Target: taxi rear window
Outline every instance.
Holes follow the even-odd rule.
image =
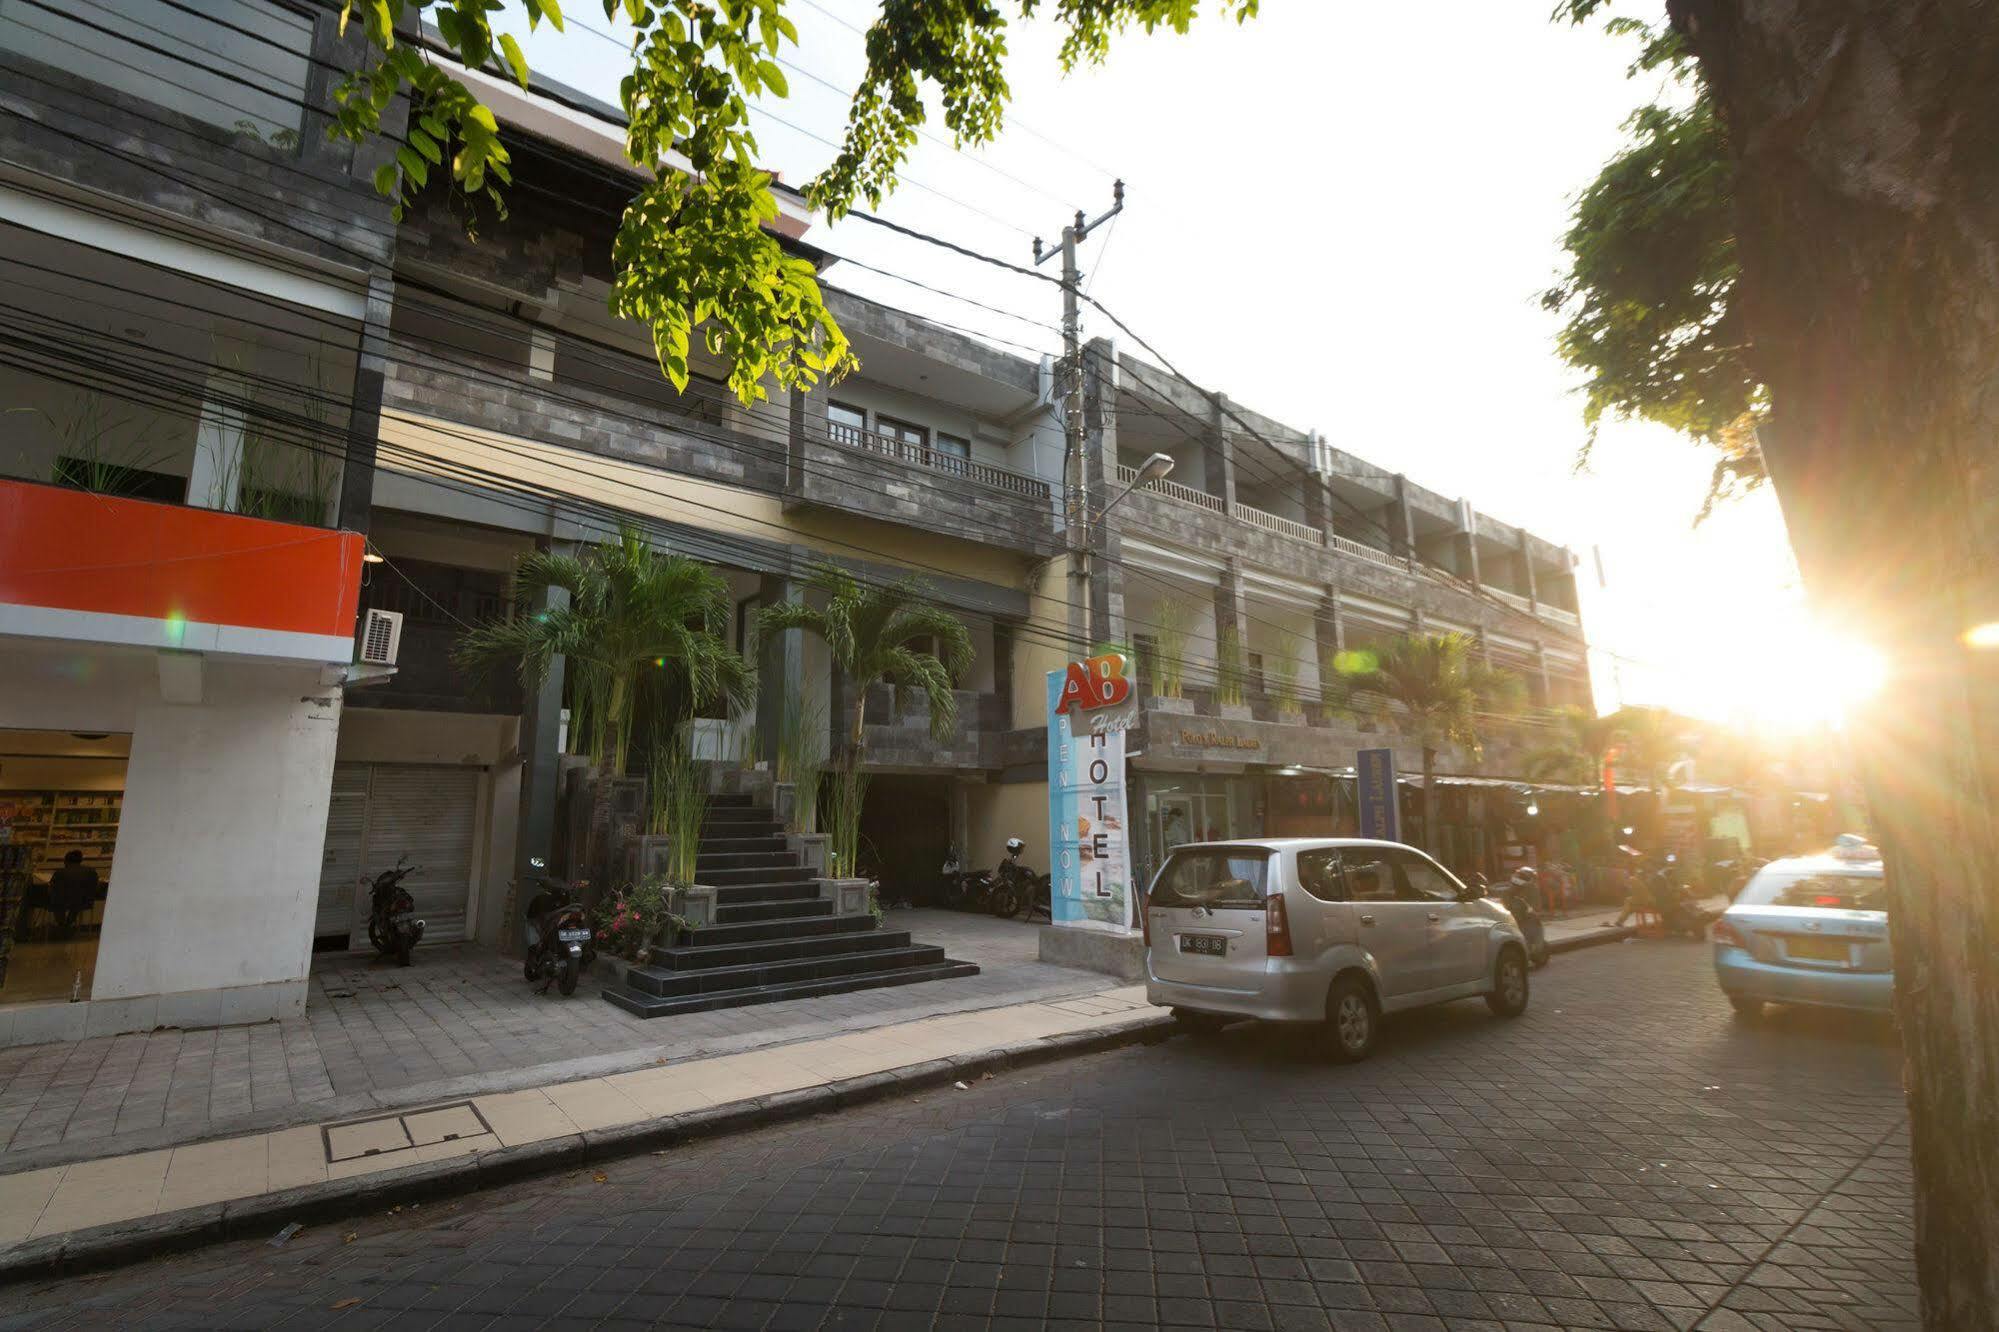
[[[1884,877],[1878,874],[1827,872],[1800,874],[1766,873],[1758,876],[1741,894],[1737,903],[1744,905],[1771,905],[1885,912],[1889,910],[1889,898]]]
[[[1153,906],[1172,908],[1263,908],[1270,853],[1263,849],[1238,846],[1175,850],[1152,887],[1150,902]]]

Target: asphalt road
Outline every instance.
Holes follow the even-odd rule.
[[[1133,1326],[1380,1329],[1629,1328],[1797,1329],[1914,1326],[1906,1137],[1893,1032],[1880,1021],[1784,1012],[1751,1027],[1731,1017],[1698,945],[1632,942],[1564,956],[1537,976],[1529,1015],[1506,1023],[1472,1001],[1399,1019],[1370,1063],[1338,1068],[1319,1057],[1311,1033],[1251,1028],[1118,1051],[467,1197],[310,1228],[281,1248],[247,1240],[88,1277],[0,1290],[0,1326],[523,1328],[547,1326],[754,1328]]]

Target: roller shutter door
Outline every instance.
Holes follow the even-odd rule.
[[[424,943],[462,940],[472,885],[480,770],[466,767],[388,764],[337,764],[335,772],[315,934],[326,935],[351,931],[355,947],[367,947],[365,890],[356,891],[357,879],[372,878],[405,855],[420,869],[402,882],[415,901],[416,914],[426,922]]]

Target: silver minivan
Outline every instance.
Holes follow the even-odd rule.
[[[1382,1014],[1482,995],[1495,1015],[1518,1017],[1529,999],[1527,950],[1518,925],[1504,907],[1461,883],[1423,852],[1399,843],[1354,839],[1271,839],[1189,844],[1175,848],[1152,882],[1144,912],[1148,999],[1194,1030],[1217,1027],[1237,1018],[1326,1024],[1334,1057],[1350,1061],[1365,1057],[1375,1045]]]

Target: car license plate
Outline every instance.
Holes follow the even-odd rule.
[[[1220,957],[1226,954],[1227,938],[1223,936],[1197,935],[1182,935],[1180,939],[1181,951],[1185,954],[1191,954]]]
[[[1798,936],[1790,936],[1785,941],[1786,954],[1790,959],[1799,960],[1846,963],[1850,962],[1850,945],[1843,939],[1832,939]]]
[[[593,936],[588,928],[567,928],[559,930],[558,935],[559,941],[564,943],[579,942],[586,942]]]

